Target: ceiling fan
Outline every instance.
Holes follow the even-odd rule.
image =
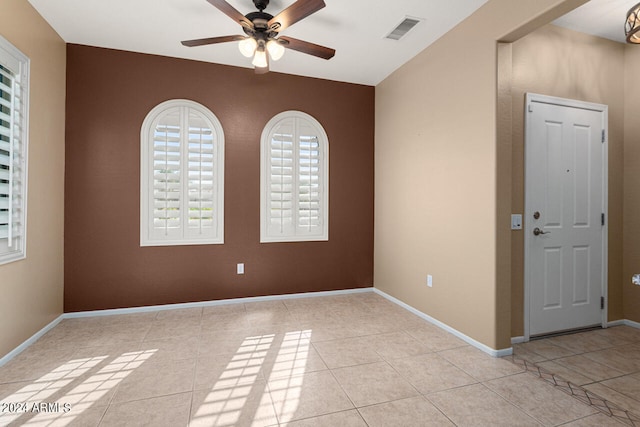
[[[290,37],[280,36],[281,31],[321,9],[326,6],[323,0],[298,0],[290,6],[275,16],[263,11],[269,5],[269,0],[252,0],[258,11],[243,15],[225,0],[206,0],[212,5],[241,25],[246,35],[233,35],[182,41],[182,45],[190,47],[221,43],[235,41],[239,41],[239,48],[242,54],[247,57],[253,57],[252,63],[255,67],[256,73],[262,74],[269,71],[269,56],[274,62],[282,57],[285,48],[294,50],[328,60],[334,56],[336,50]]]

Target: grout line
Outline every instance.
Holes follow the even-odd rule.
[[[531,411],[527,410],[514,402],[506,396],[503,396],[500,392],[488,386],[488,382],[502,378],[506,378],[511,376],[524,374],[520,372],[518,373],[512,374],[505,377],[501,377],[484,381],[479,384],[487,390],[492,393],[520,412],[525,416],[530,418],[541,425],[545,425],[544,421],[533,415]]]
[[[441,413],[444,417],[450,421],[452,425],[456,426],[455,422],[434,402],[430,399],[429,399],[428,395],[421,394],[423,398]],[[453,387],[456,388],[462,387],[464,386],[460,386],[458,387]],[[431,393],[431,395],[435,394],[436,393]]]
[[[193,409],[195,395],[195,391],[192,391],[191,393],[191,397],[189,407],[188,420],[188,424],[192,424],[191,423],[193,412],[194,407]]]
[[[189,407],[188,419],[187,423],[191,425],[192,416],[196,414],[193,413],[194,409],[194,402],[196,390],[196,381],[198,369],[198,366],[200,362],[199,354],[201,338],[198,338],[198,343],[196,347],[195,358],[193,370],[192,382],[191,391],[191,397]]]
[[[593,407],[600,412],[625,424],[634,427],[640,427],[640,417],[630,412],[586,389],[581,386],[572,383],[555,374],[550,372],[536,364],[512,355],[504,359],[510,360],[515,364],[523,368],[525,371],[534,375],[569,395],[586,404]]]

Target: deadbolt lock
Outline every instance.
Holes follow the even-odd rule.
[[[535,219],[539,219],[540,217],[540,213],[541,212],[538,211],[534,212],[533,217]]]

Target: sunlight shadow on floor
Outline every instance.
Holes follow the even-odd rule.
[[[60,366],[8,396],[2,398],[2,402],[23,402],[27,404],[19,411],[0,414],[0,425],[6,425],[10,423],[19,421],[21,425],[29,426],[36,425],[51,425],[62,426],[67,425],[111,391],[126,377],[134,370],[138,368],[154,354],[155,350],[124,353],[105,365],[109,356],[98,356],[72,360]],[[94,369],[98,371],[91,374]]]

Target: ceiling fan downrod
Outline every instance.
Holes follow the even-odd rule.
[[[253,2],[256,8],[261,12],[268,6],[269,2],[269,0],[253,0]]]

